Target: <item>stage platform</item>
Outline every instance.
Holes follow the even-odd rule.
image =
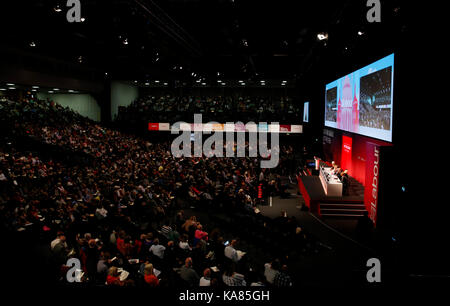
[[[324,215],[329,216],[352,217],[359,217],[365,209],[364,206],[364,187],[360,184],[354,181],[350,185],[349,190],[349,194],[341,197],[330,197],[326,195],[320,180],[319,176],[313,175],[307,176],[297,176],[298,183],[300,192],[303,196],[306,205],[312,213],[316,213],[320,216]]]

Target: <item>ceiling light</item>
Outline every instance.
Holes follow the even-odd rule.
[[[0,91],[6,91],[8,89],[2,88],[0,88]]]
[[[159,83],[160,81],[159,80],[155,80],[155,83]]]
[[[37,90],[38,89],[33,89],[30,91],[36,92]]]
[[[139,82],[137,81],[136,79],[134,82],[135,84]]]
[[[38,86],[32,86],[32,88],[36,88],[35,89],[40,87]]]
[[[126,37],[123,41],[124,46],[125,45],[128,45],[128,41]]]
[[[243,81],[241,80],[237,81],[240,83],[243,83]]]
[[[358,31],[358,35],[361,36],[364,34],[362,31]]]
[[[8,87],[9,90],[15,90],[17,88],[13,87]]]
[[[222,83],[222,81],[221,80],[217,80],[218,83]]]
[[[145,85],[148,86],[151,84],[148,82],[146,82]]]
[[[48,93],[54,93],[54,91],[50,90],[49,89]]]
[[[54,6],[54,11],[59,13],[59,12],[63,11],[62,10],[58,4],[55,8]]]
[[[14,86],[16,85],[12,83],[8,83],[5,85],[10,86]]]
[[[221,82],[221,85],[225,85],[227,84],[223,82],[222,84]]]
[[[29,44],[30,47],[36,47],[36,45],[34,41],[31,41]]]
[[[52,89],[55,91],[59,91],[59,89],[57,88]]]
[[[204,86],[206,86],[206,83],[200,83]]]
[[[73,93],[75,91],[70,89],[68,91],[69,93]]]
[[[242,86],[246,85],[243,81],[241,84]]]
[[[166,86],[169,84],[167,83],[162,83]]]
[[[82,22],[83,22],[87,19],[85,17],[81,17],[80,20]]]
[[[317,37],[320,41],[328,39],[328,34],[326,33],[319,33],[318,32]]]

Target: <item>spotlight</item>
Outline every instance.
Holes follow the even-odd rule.
[[[36,47],[36,43],[33,41],[32,40],[29,44],[30,47]]]
[[[81,17],[80,20],[81,22],[85,22],[86,18],[85,17]]]
[[[128,41],[126,37],[123,41],[124,46],[125,45],[128,45]]]
[[[356,33],[360,36],[364,35],[364,32],[360,31],[359,31]]]

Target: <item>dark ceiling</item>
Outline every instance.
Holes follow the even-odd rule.
[[[113,77],[123,79],[186,78],[210,80],[214,78],[230,79],[269,78],[289,79],[306,77],[318,69],[340,70],[348,62],[365,63],[394,51],[409,28],[405,4],[401,1],[382,1],[382,23],[369,23],[366,19],[366,1],[290,1],[194,0],[81,0],[81,14],[86,20],[80,23],[69,23],[66,19],[66,1],[42,0],[1,1],[0,21],[1,45],[29,54],[53,58],[105,72]],[[330,35],[328,41],[319,41],[316,36],[320,32],[326,32]],[[61,12],[54,11],[58,4]]]

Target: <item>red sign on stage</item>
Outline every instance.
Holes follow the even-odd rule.
[[[342,142],[341,163],[341,169],[346,170],[347,168],[350,173],[352,172],[351,166],[352,168],[352,138],[347,136],[342,136]]]
[[[378,145],[367,142],[366,164],[366,168],[365,189],[364,200],[365,206],[369,214],[370,219],[376,224],[378,201],[379,178],[380,160],[380,149]]]
[[[159,129],[159,123],[148,123],[148,130],[151,131],[158,131]]]

